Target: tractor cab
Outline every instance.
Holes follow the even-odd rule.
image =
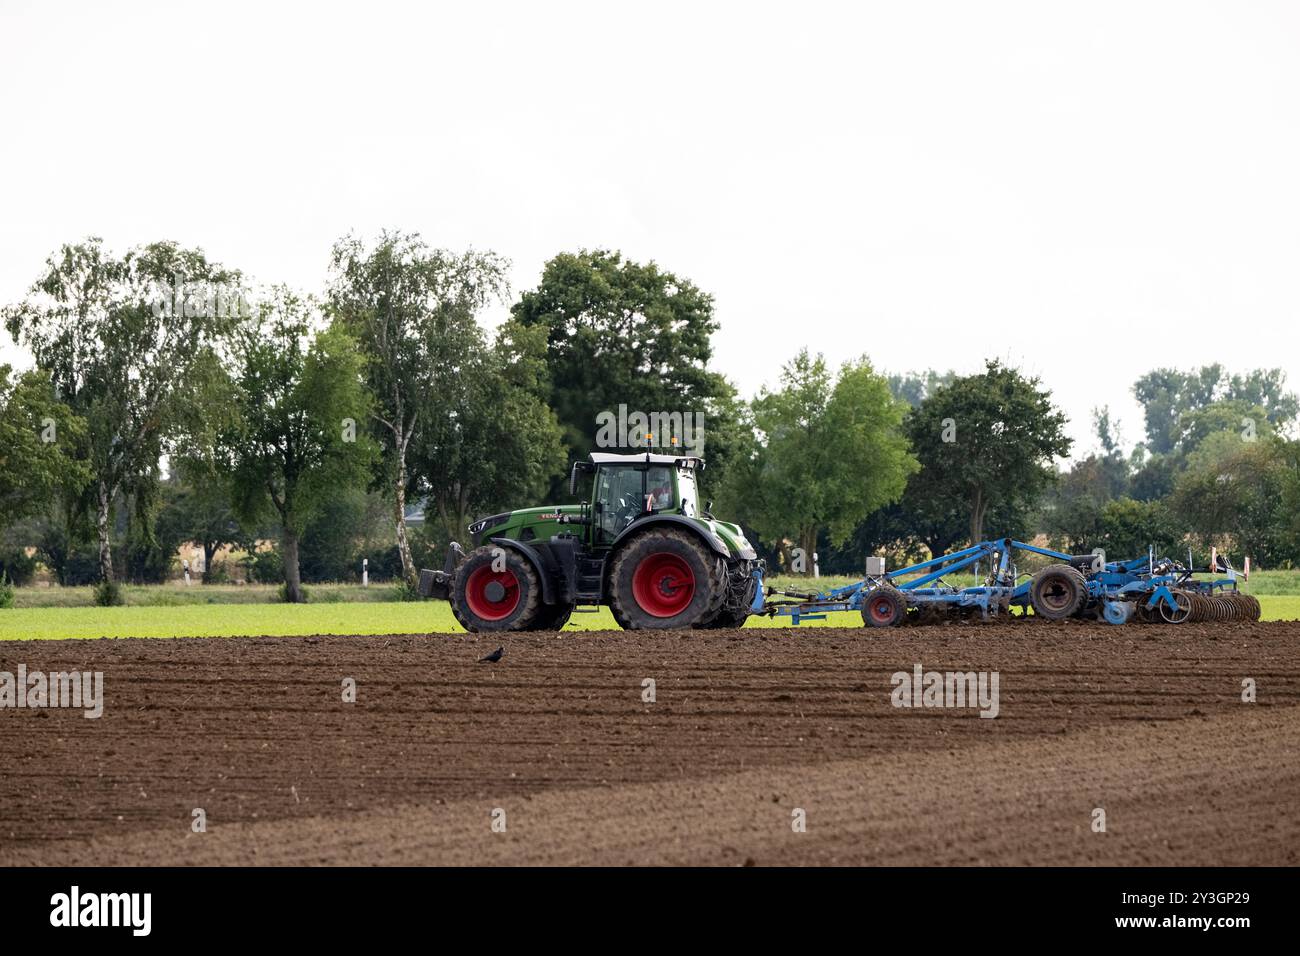
[[[589,544],[594,547],[607,547],[638,519],[644,516],[670,514],[693,518],[701,516],[695,473],[704,466],[700,458],[655,454],[629,454],[593,453],[589,461],[574,462],[569,489],[576,497],[584,475],[593,475],[590,497],[582,506],[584,511],[589,510],[589,519],[581,522],[589,531]]]

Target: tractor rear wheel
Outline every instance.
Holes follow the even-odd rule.
[[[647,531],[634,538],[617,552],[610,573],[610,606],[616,620],[627,629],[660,629],[689,628],[716,617],[725,595],[725,563],[692,533],[673,529]]]
[[[705,623],[697,623],[694,627],[698,629],[728,629],[741,627],[750,614],[749,608],[745,608],[738,610],[728,610],[724,608],[712,619]]]
[[[526,630],[532,626],[542,605],[540,583],[532,566],[523,556],[512,550],[493,546],[483,546],[470,553],[459,567],[451,590],[450,601],[454,616],[465,629],[472,632]]]
[[[1032,580],[1029,593],[1031,604],[1036,615],[1049,620],[1060,620],[1073,616],[1083,607],[1087,597],[1086,581],[1082,573],[1070,566],[1061,564],[1045,567],[1035,574]]]

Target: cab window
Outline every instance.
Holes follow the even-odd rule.
[[[652,466],[648,468],[622,467],[600,468],[595,501],[598,506],[598,528],[605,541],[614,538],[646,510],[647,502],[656,510],[672,508],[675,502],[672,468],[664,466]]]
[[[680,504],[682,514],[689,517],[697,517],[700,513],[698,498],[698,493],[695,472],[683,469],[678,472],[677,480]]]
[[[646,487],[649,501],[655,510],[663,510],[672,507],[674,503],[672,473],[668,467],[656,466],[648,469]]]
[[[604,538],[611,539],[628,526],[635,517],[641,513],[642,476],[640,472],[630,467],[602,467],[599,472],[595,502],[598,506],[598,526]]]

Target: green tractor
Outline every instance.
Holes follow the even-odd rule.
[[[676,455],[592,453],[590,460],[573,463],[569,492],[576,497],[580,486],[590,477],[590,494],[578,504],[522,509],[477,520],[469,526],[473,544],[469,553],[453,541],[442,571],[422,570],[419,587],[423,595],[449,600],[457,620],[469,631],[560,630],[573,613],[607,605],[624,629],[733,628],[762,607],[764,566],[738,526],[718,520],[699,504],[697,478],[704,465],[702,458]]]

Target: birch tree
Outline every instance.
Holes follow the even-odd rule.
[[[480,355],[484,337],[475,317],[488,303],[506,294],[505,261],[491,252],[455,253],[428,247],[418,235],[385,231],[371,249],[352,235],[341,240],[332,248],[330,306],[358,342],[366,358],[366,376],[376,404],[373,417],[381,437],[383,473],[392,498],[397,545],[405,581],[413,587],[416,580],[405,516],[409,494],[416,484],[407,464],[412,445],[424,443],[422,432],[436,416],[445,420],[449,410],[464,405],[476,386],[468,357]]]
[[[86,423],[90,477],[85,505],[94,516],[100,580],[111,586],[114,576],[110,539],[113,505],[118,493],[150,479],[172,439],[196,410],[187,406],[187,380],[194,370],[212,359],[213,346],[243,302],[238,273],[209,261],[202,251],[163,241],[141,246],[119,257],[105,250],[99,238],[90,238],[53,253],[25,299],[4,309],[4,323],[15,340],[31,350],[38,367],[47,373],[59,399]]]

